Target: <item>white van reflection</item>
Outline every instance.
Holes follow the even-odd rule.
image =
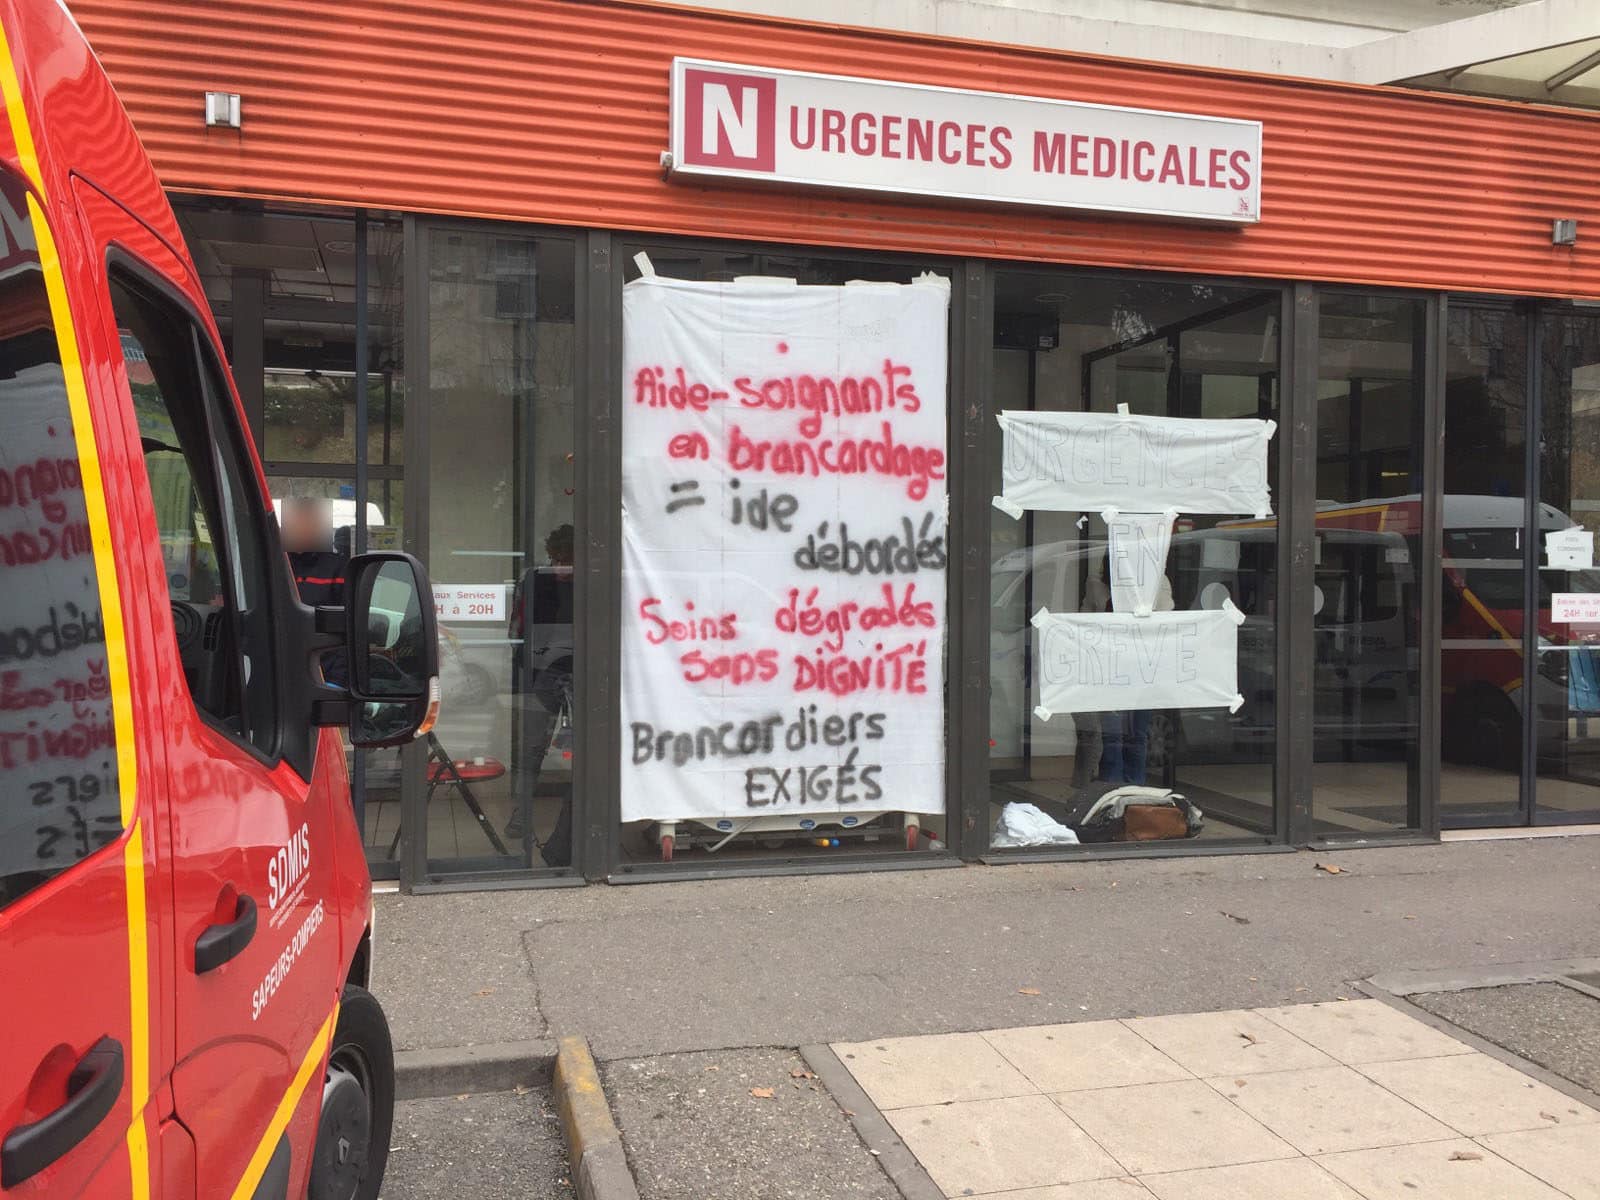
[[[1392,532],[1334,528],[1319,530],[1315,585],[1316,729],[1320,753],[1386,758],[1415,735],[1415,636],[1407,623],[1414,608],[1412,555],[1403,536]],[[1218,608],[1229,599],[1247,615],[1239,634],[1238,680],[1246,704],[1234,715],[1223,709],[1167,710],[1152,719],[1149,752],[1151,782],[1162,780],[1169,764],[1259,762],[1271,758],[1276,734],[1276,524],[1248,522],[1174,534],[1168,560],[1168,576],[1176,609]],[[1065,612],[1099,608],[1107,544],[1099,540],[1066,540],[1008,553],[997,562],[992,575],[991,728],[993,758],[1011,760],[1072,755],[1077,738],[1071,720],[1038,721],[1031,713],[1038,697],[1032,674],[1029,615],[1041,607]]]
[[[1541,561],[1543,534],[1577,525],[1551,504],[1538,506],[1539,546],[1524,548],[1525,501],[1519,497],[1444,496],[1441,619],[1442,752],[1445,760],[1515,770],[1521,755],[1521,715],[1531,674],[1541,754],[1560,745],[1577,702],[1570,679],[1574,654],[1592,655],[1600,630],[1560,627],[1549,619],[1552,591],[1600,592],[1600,571],[1537,571],[1537,654],[1532,673],[1525,670],[1523,642],[1527,560]],[[1420,496],[1413,494],[1348,503],[1323,502],[1317,510],[1314,572],[1315,754],[1319,761],[1393,760],[1408,752],[1418,732],[1420,631],[1417,561],[1421,526]],[[1176,608],[1208,608],[1229,596],[1248,616],[1240,632],[1239,681],[1246,706],[1233,717],[1221,709],[1159,713],[1152,725],[1150,759],[1153,781],[1157,762],[1261,762],[1271,755],[1276,726],[1276,522],[1238,521],[1174,535],[1168,571]],[[1104,541],[1066,540],[1010,552],[996,561],[991,577],[991,754],[999,766],[1073,754],[1076,739],[1072,721],[1035,719],[1028,616],[1039,608],[1079,612],[1088,581],[1104,571]]]

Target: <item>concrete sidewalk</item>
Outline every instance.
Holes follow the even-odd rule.
[[[374,986],[389,1012],[398,1048],[446,1047],[582,1033],[600,1060],[748,1045],[788,1046],[901,1035],[1328,1000],[1348,992],[1347,983],[1386,971],[1585,957],[1600,954],[1600,838],[1570,838],[1312,853],[1013,866],[379,898]],[[1337,876],[1315,869],[1318,862],[1340,865]]]
[[[906,1152],[858,1135],[857,1085],[842,1089],[800,1074],[794,1048],[925,1035],[1293,1006],[1357,995],[1351,983],[1380,973],[1494,966],[1600,955],[1600,839],[1570,838],[1351,851],[967,868],[379,899],[375,983],[403,1051],[547,1045],[552,1037],[582,1033],[593,1047],[644,1200],[832,1200],[837,1195],[885,1196],[881,1154]],[[1098,1192],[1046,1192],[1012,1200],[1091,1200]],[[1216,1103],[1240,1106],[1184,1067]]]

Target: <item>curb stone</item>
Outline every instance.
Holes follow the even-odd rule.
[[[409,1100],[469,1093],[504,1091],[546,1085],[552,1078],[556,1056],[556,1043],[548,1038],[523,1041],[401,1051],[395,1052],[396,1100]]]
[[[638,1200],[639,1193],[627,1163],[622,1141],[606,1100],[595,1062],[584,1037],[574,1036],[558,1040],[553,1083],[553,1098],[568,1148],[573,1181],[580,1200]]]

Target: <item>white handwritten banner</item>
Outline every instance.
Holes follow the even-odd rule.
[[[624,293],[622,815],[624,821],[792,816],[828,819],[831,814],[943,810],[948,282],[928,275],[909,285],[870,283],[823,287],[770,279],[700,284],[651,275],[628,284]]]
[[[1267,448],[1276,426],[1272,420],[1169,418],[1118,413],[1005,411],[997,415],[1003,432],[1003,490],[994,505],[1016,517],[1025,509],[1096,513],[1104,508],[1148,512],[1171,508],[1185,513],[1270,515]]]
[[[1141,617],[1117,613],[1076,614],[1039,611],[1031,621],[1038,631],[1040,699],[1036,714],[1045,719],[1056,713],[1211,707],[1227,707],[1235,711],[1244,703],[1237,684],[1237,629],[1246,616],[1229,601],[1221,609],[1160,612]]]
[[[1165,571],[1176,512],[1170,509],[1163,513],[1122,513],[1108,508],[1102,515],[1107,527],[1107,552],[1109,580],[1113,611],[1143,616],[1163,608],[1171,609],[1170,583],[1166,589],[1164,604],[1162,584],[1167,582]]]

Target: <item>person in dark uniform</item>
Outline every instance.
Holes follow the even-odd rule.
[[[329,500],[317,497],[287,497],[282,502],[282,541],[289,558],[302,602],[310,606],[342,606],[345,598],[345,576],[349,556],[336,548]]]
[[[327,606],[342,607],[345,602],[346,574],[349,558],[348,550],[340,548],[332,524],[331,503],[324,497],[285,497],[281,503],[281,534],[302,603],[312,607]],[[325,682],[343,686],[347,677],[345,651],[332,649],[322,656],[321,664]]]

